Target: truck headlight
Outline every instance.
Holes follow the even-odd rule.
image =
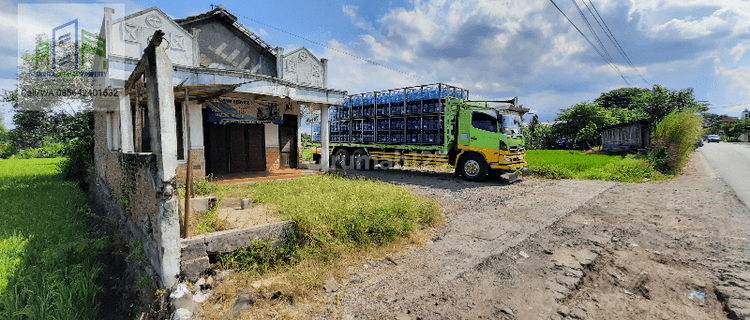
[[[512,161],[510,158],[506,157],[504,157],[505,163],[511,163]]]

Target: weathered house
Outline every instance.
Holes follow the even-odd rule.
[[[650,126],[647,120],[624,123],[602,128],[601,133],[602,145],[603,151],[614,152],[621,152],[648,148],[651,144],[650,133]]]
[[[114,9],[106,9],[99,37],[106,41],[106,60],[95,61],[96,70],[107,72],[107,77],[99,84],[117,90],[115,97],[100,97],[95,103],[95,152],[94,157],[96,182],[93,186],[96,202],[118,222],[128,238],[140,241],[163,286],[172,286],[180,268],[180,219],[178,215],[177,183],[184,181],[190,158],[192,175],[198,176],[260,171],[270,172],[285,167],[295,167],[299,164],[300,128],[300,105],[322,110],[322,120],[327,121],[328,106],[342,104],[347,92],[327,88],[327,67],[325,59],[318,59],[308,49],[300,48],[285,55],[281,47],[272,47],[242,25],[222,5],[204,14],[174,20],[155,7],[115,20],[111,19]]]

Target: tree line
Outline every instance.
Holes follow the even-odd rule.
[[[585,101],[563,110],[557,116],[554,124],[541,124],[535,114],[524,133],[527,140],[527,147],[537,149],[588,149],[601,145],[601,129],[614,125],[636,121],[646,121],[653,127],[673,111],[692,111],[696,113],[705,113],[708,109],[708,103],[695,100],[692,88],[680,90],[673,90],[657,84],[652,89],[638,88],[620,88],[602,94],[592,102]]]

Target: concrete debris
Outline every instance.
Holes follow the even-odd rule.
[[[192,311],[186,309],[180,308],[181,309],[177,309],[173,315],[172,319],[175,320],[189,320],[193,316],[193,312],[190,312]]]
[[[523,251],[521,251],[520,250],[519,255],[524,258],[529,258],[529,255]]]
[[[170,298],[175,299],[177,299],[183,296],[184,294],[189,293],[189,289],[188,291],[187,286],[185,283],[182,283],[178,284],[175,290],[170,294]]]

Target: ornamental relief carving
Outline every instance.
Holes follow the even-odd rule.
[[[301,50],[284,57],[283,61],[284,73],[283,78],[293,81],[297,83],[318,86],[322,86],[323,82],[324,72],[322,64],[309,53],[305,50]]]

